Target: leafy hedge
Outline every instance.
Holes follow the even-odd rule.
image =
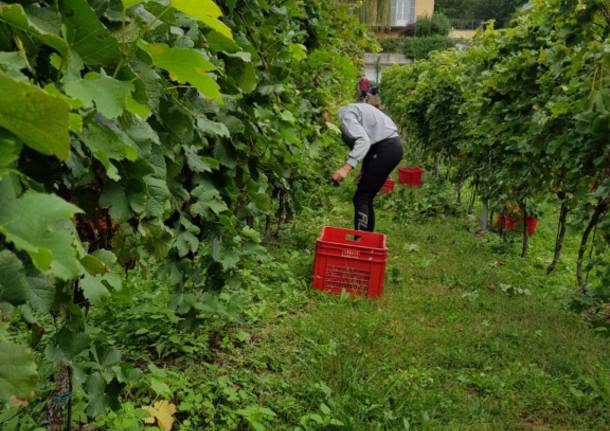
[[[439,35],[440,36],[448,36],[451,29],[451,22],[448,17],[441,13],[436,13],[431,16],[418,16],[416,22],[414,32],[414,36],[419,37]]]
[[[37,412],[52,397],[46,417],[51,427],[63,428],[64,405],[73,387],[90,418],[101,415],[118,404],[123,386],[139,374],[120,359],[120,352],[107,343],[107,335],[88,324],[88,311],[122,288],[122,275],[125,269],[153,269],[173,286],[171,309],[191,326],[196,325],[211,294],[227,285],[238,286],[241,259],[254,251],[273,223],[280,225],[319,187],[338,141],[320,120],[322,110],[333,109],[350,97],[363,51],[374,42],[345,6],[316,0],[293,2],[259,0],[222,2],[222,9],[211,0],[122,0],[62,0],[0,3],[0,261],[0,371],[0,398],[0,403],[10,402],[12,411],[35,397]],[[31,348],[25,346],[25,333],[32,333]]]
[[[432,54],[429,60],[405,67],[395,67],[384,72],[381,93],[388,110],[400,123],[418,136],[418,147],[429,160],[443,159],[451,168],[455,182],[470,178],[483,200],[503,210],[507,203],[514,203],[524,212],[530,212],[539,200],[556,199],[561,207],[555,256],[547,272],[552,271],[559,258],[568,215],[583,234],[576,264],[577,283],[583,293],[597,292],[609,300],[606,284],[608,278],[610,233],[610,146],[608,142],[610,83],[607,72],[610,61],[610,9],[607,2],[599,0],[534,0],[528,11],[518,18],[514,28],[499,30],[489,29],[475,39],[471,48],[464,52],[454,50]],[[592,241],[596,252],[588,264],[585,258]],[[527,234],[523,234],[523,254],[527,254]]]
[[[466,44],[467,42],[462,39],[451,38],[439,35],[432,36],[412,37],[389,38],[380,40],[384,52],[401,53],[410,59],[416,60],[427,59],[432,51],[436,51],[449,49],[454,47],[459,44]]]

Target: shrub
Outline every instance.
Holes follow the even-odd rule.
[[[443,50],[454,47],[460,43],[464,43],[463,39],[456,39],[438,35],[432,36],[403,38],[385,39],[380,42],[384,52],[396,52],[404,54],[407,58],[415,60],[426,59],[432,51]]]
[[[415,27],[415,36],[417,37],[438,35],[443,36],[447,36],[451,29],[451,22],[448,17],[441,13],[437,13],[432,16],[421,16],[417,17],[417,21]]]
[[[456,40],[445,36],[436,35],[432,36],[409,38],[405,38],[400,51],[408,58],[416,60],[428,58],[429,54],[433,51],[448,49],[456,45]]]
[[[390,52],[388,53],[401,52],[402,50],[402,45],[404,38],[386,38],[379,41],[382,48],[383,52]]]

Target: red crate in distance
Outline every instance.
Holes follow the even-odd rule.
[[[522,231],[522,217],[517,217],[516,219],[509,215],[503,216],[505,215],[499,214],[497,217],[497,222],[498,226],[502,226],[503,229],[509,231]],[[531,216],[527,216],[527,224],[528,236],[533,236],[537,229],[538,222],[537,218]]]
[[[395,183],[392,179],[388,177],[384,184],[380,190],[381,193],[389,193],[393,191],[394,189]]]
[[[423,168],[418,166],[414,167],[405,167],[399,168],[399,183],[405,185],[415,187],[420,187],[422,184],[422,180]]]
[[[535,217],[531,216],[527,216],[527,222],[528,236],[533,236],[537,229],[538,221]]]
[[[378,298],[383,295],[384,277],[387,257],[386,236],[378,233],[331,227],[323,227],[321,234],[316,243],[316,253],[313,272],[313,288],[319,290],[337,294],[345,290],[348,294],[372,298]]]

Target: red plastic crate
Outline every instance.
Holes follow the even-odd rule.
[[[378,233],[331,227],[324,227],[316,244],[316,253],[313,274],[313,287],[318,290],[338,294],[345,290],[348,294],[378,298],[383,295],[384,277],[387,257],[386,236]]]
[[[400,184],[417,187],[420,187],[422,184],[422,179],[423,169],[418,166],[416,167],[407,167],[399,168],[399,180]]]
[[[504,230],[510,231],[517,230],[522,231],[522,219],[518,218],[515,220],[511,215],[504,216],[500,213],[497,218],[497,224],[503,227]],[[538,220],[532,216],[527,216],[527,222],[528,236],[533,236],[537,230]]]
[[[389,193],[393,191],[394,189],[395,184],[393,180],[390,178],[388,178],[380,190],[383,193]]]
[[[533,236],[536,231],[538,223],[538,221],[535,217],[531,216],[527,216],[527,222],[528,236]]]

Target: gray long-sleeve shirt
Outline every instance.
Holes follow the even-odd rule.
[[[396,125],[388,116],[378,109],[366,103],[355,103],[344,106],[338,111],[338,116],[341,126],[341,130],[345,138],[352,144],[347,163],[354,167],[365,158],[372,145],[389,138],[398,137],[398,133]]]

